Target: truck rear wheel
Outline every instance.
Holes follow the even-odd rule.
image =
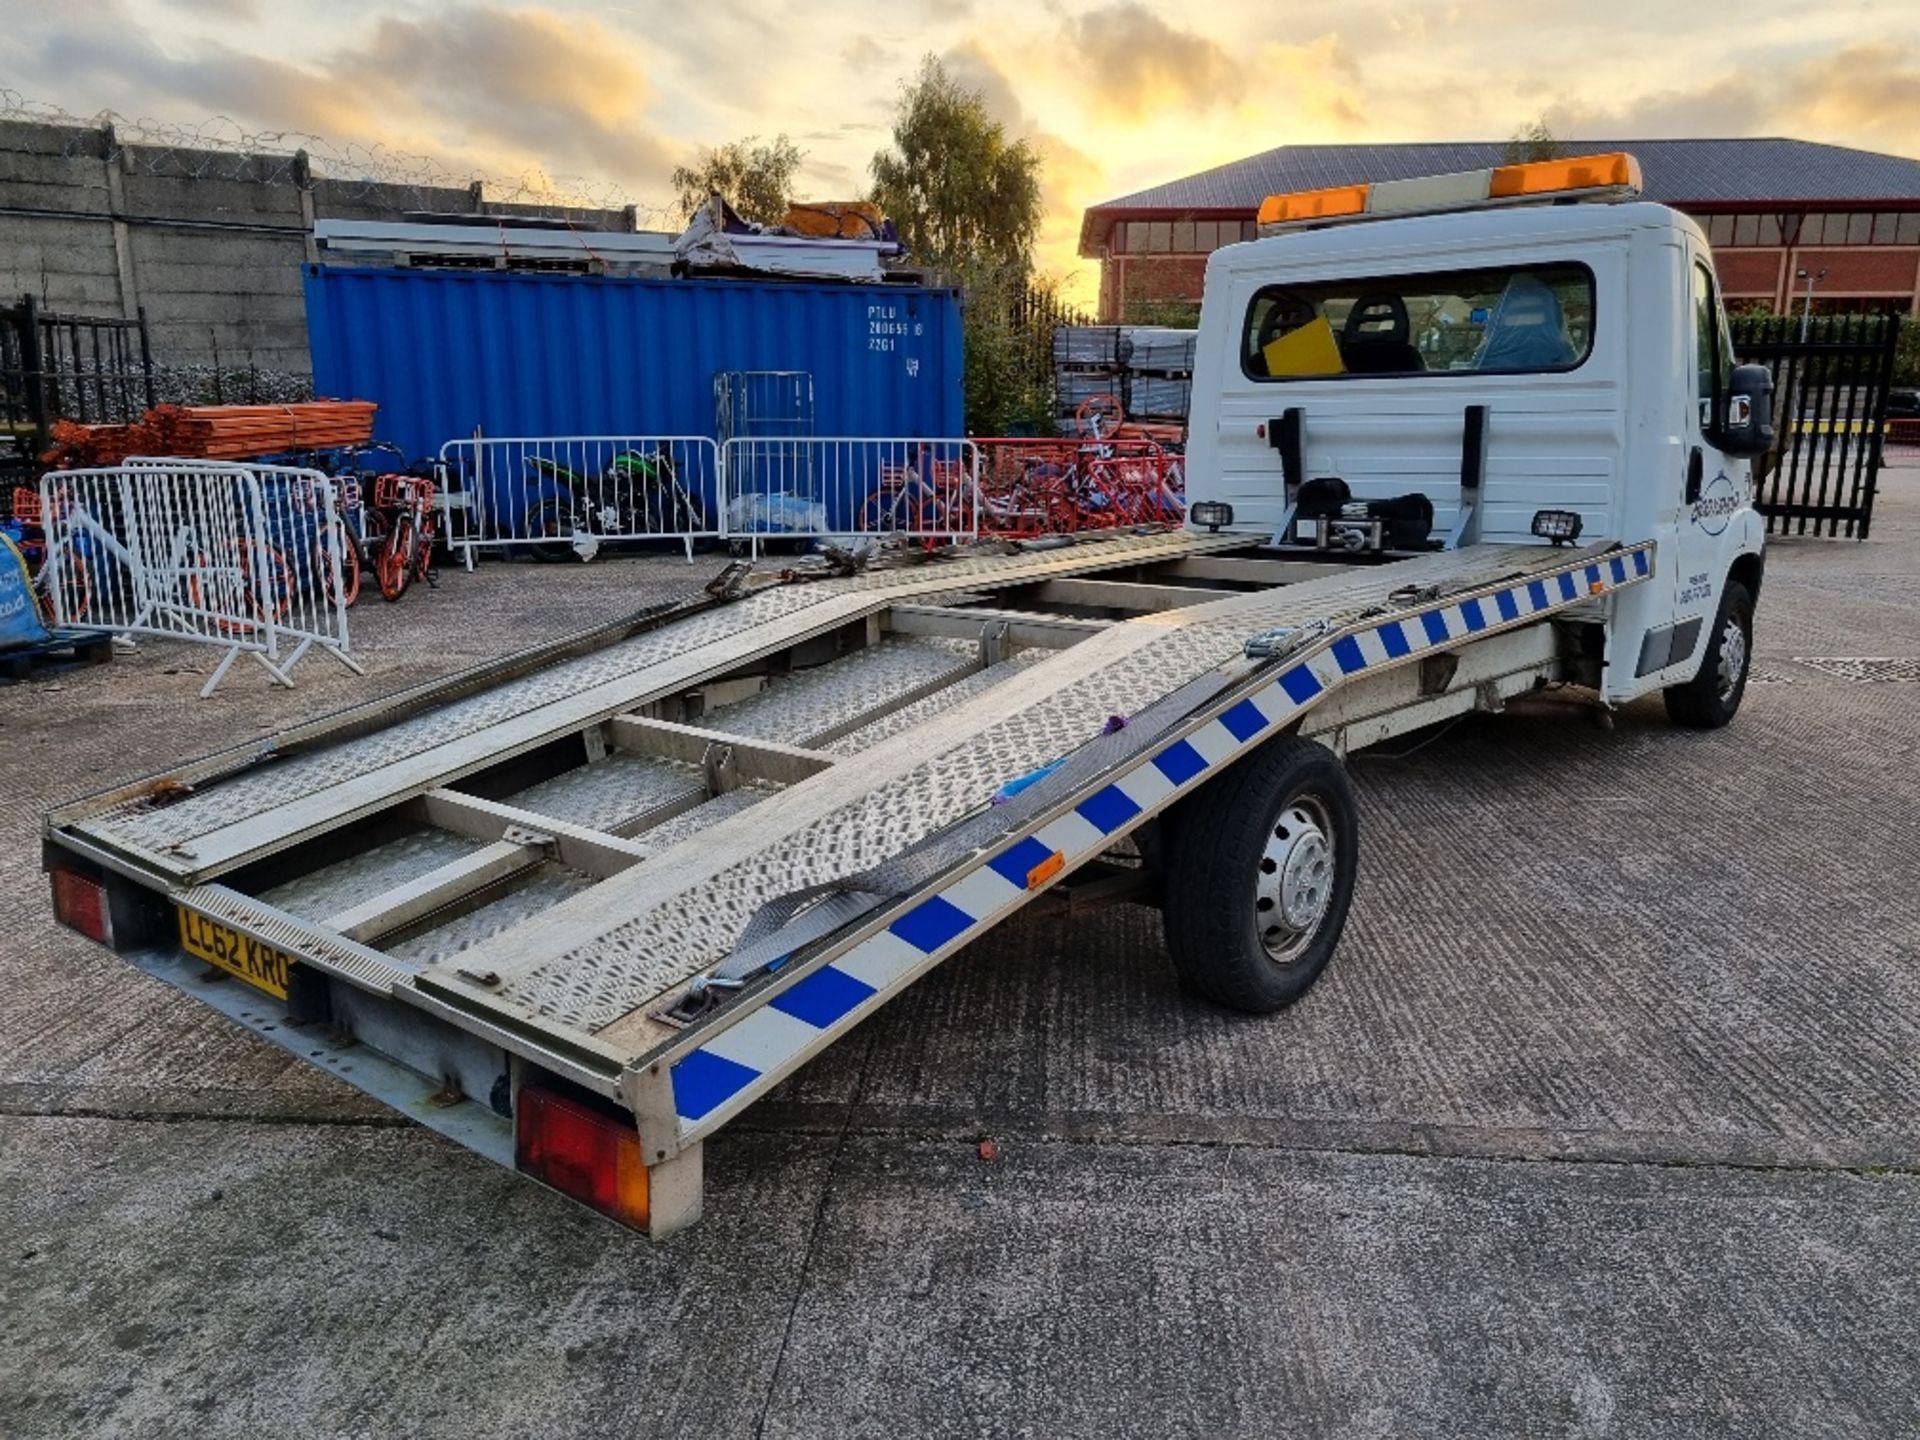
[[[1681,727],[1711,730],[1726,725],[1738,710],[1749,678],[1753,611],[1752,596],[1741,582],[1728,580],[1698,672],[1691,681],[1664,689],[1663,697],[1670,720]]]
[[[1169,831],[1164,909],[1165,935],[1175,969],[1188,987],[1225,1007],[1267,1014],[1299,1000],[1324,970],[1342,933],[1350,904],[1357,865],[1358,816],[1344,767],[1325,747],[1285,735],[1271,741],[1183,802]]]

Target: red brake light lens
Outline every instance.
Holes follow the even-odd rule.
[[[113,945],[112,919],[105,885],[99,880],[70,869],[56,868],[51,871],[55,919],[60,923],[109,948]]]
[[[637,1126],[629,1114],[542,1086],[524,1083],[516,1100],[516,1169],[565,1194],[630,1225],[645,1229],[650,1217],[648,1174],[641,1154]]]

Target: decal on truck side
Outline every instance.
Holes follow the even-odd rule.
[[[1699,525],[1705,534],[1716,537],[1725,531],[1732,515],[1740,507],[1741,497],[1729,475],[1722,469],[1706,486],[1700,498],[1692,508],[1692,523]]]

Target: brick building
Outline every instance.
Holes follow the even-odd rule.
[[[1673,205],[1696,218],[1708,232],[1728,302],[1754,301],[1782,311],[1803,304],[1807,286],[1797,272],[1813,275],[1815,311],[1896,310],[1920,314],[1920,160],[1794,140],[1778,139],[1567,141],[1568,154],[1629,150],[1641,162],[1646,198]],[[1218,246],[1254,237],[1257,208],[1267,194],[1476,169],[1504,163],[1507,146],[1491,143],[1286,146],[1095,206],[1084,212],[1079,254],[1101,262],[1100,315],[1106,321],[1164,317],[1166,305],[1199,301],[1207,253]]]

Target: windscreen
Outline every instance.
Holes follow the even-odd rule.
[[[1527,373],[1573,370],[1591,350],[1595,284],[1590,270],[1576,263],[1552,263],[1267,286],[1256,292],[1246,315],[1241,364],[1251,378],[1266,380],[1379,375],[1407,376],[1470,372]]]

